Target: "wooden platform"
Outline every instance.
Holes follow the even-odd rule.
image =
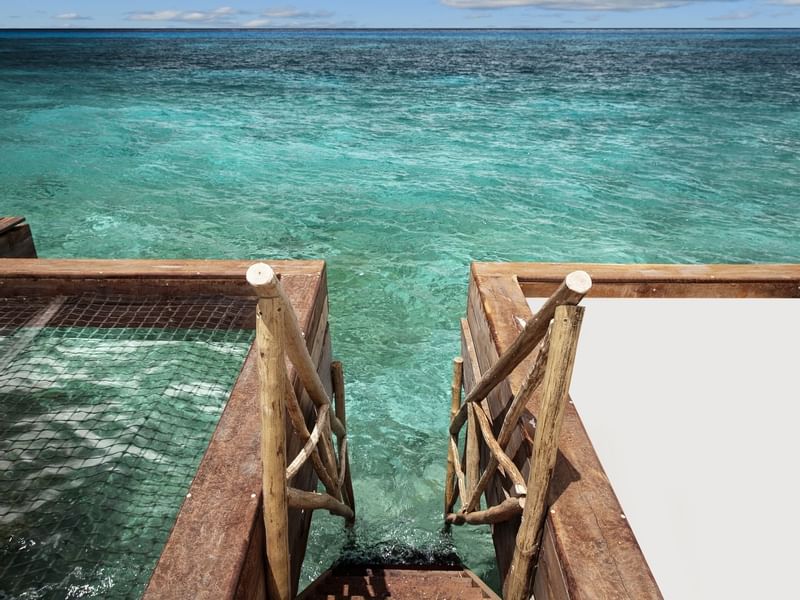
[[[36,252],[30,226],[26,224],[24,217],[0,217],[0,258],[36,258]]]
[[[525,297],[548,297],[569,272],[580,269],[588,271],[594,282],[590,297],[796,298],[800,296],[800,265],[620,265],[511,263],[507,264],[472,264],[466,319],[462,323],[462,354],[464,358],[465,388],[469,392],[477,379],[514,340],[531,314]],[[540,560],[534,582],[536,600],[592,598],[649,599],[663,597],[574,406],[570,405],[567,412],[549,500],[551,508],[545,527]],[[518,392],[535,357],[535,351],[488,398],[493,417],[497,417],[511,395]],[[494,526],[493,537],[501,577],[505,577],[513,551],[518,522],[512,521]],[[486,497],[490,504],[497,504],[505,497],[498,481],[489,487]],[[522,469],[531,448],[524,443],[515,460]],[[528,406],[528,420],[537,413],[538,396]]]
[[[498,596],[470,571],[462,568],[403,568],[367,567],[337,567],[325,572],[302,593],[298,596],[298,600],[357,600],[369,598],[393,598],[407,600],[501,600]]]
[[[15,326],[89,325],[95,327],[182,327],[215,326],[213,305],[221,303],[237,305],[235,322],[225,325],[252,328],[255,324],[256,299],[245,279],[245,271],[254,261],[188,261],[0,259],[0,307]],[[171,599],[264,598],[264,530],[260,512],[261,498],[260,423],[256,397],[257,375],[255,365],[256,352],[251,348],[151,579],[144,597]],[[321,261],[269,261],[279,276],[300,323],[313,360],[330,394],[331,340],[329,330],[325,264]],[[290,539],[293,579],[296,588],[306,544],[311,513],[290,511]],[[113,296],[115,305],[125,308],[110,316],[94,310],[64,312],[63,307],[71,302],[87,304]],[[309,463],[292,480],[293,488],[316,489],[316,476]],[[301,448],[298,440],[290,437],[286,450],[290,461]],[[308,418],[312,405],[305,392],[299,399]],[[288,374],[299,396],[302,388],[292,368]],[[204,311],[204,319],[194,318]]]

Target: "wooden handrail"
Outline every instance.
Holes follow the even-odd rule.
[[[333,361],[331,364],[331,377],[334,391],[335,409],[336,416],[342,424],[343,427],[346,431],[346,415],[345,390],[343,368],[341,361]],[[344,455],[344,462],[340,462],[340,478],[343,477],[343,491],[346,496],[346,500],[353,513],[355,513],[355,497],[353,488],[350,464],[349,459],[349,454],[346,450],[347,441],[346,436],[337,436],[337,442]],[[339,488],[342,489],[341,483]]]
[[[288,493],[289,505],[293,508],[304,510],[311,510],[322,509],[327,510],[331,513],[342,517],[351,522],[354,518],[354,513],[350,507],[326,494],[305,491],[292,488],[288,488]]]
[[[555,313],[556,308],[561,305],[576,305],[591,289],[591,277],[584,271],[571,272],[545,303],[527,323],[522,331],[507,350],[499,358],[469,393],[459,411],[451,422],[450,431],[451,435],[457,435],[467,418],[467,405],[472,402],[479,402],[486,398],[491,391],[515,369],[543,338]]]
[[[499,523],[517,516],[522,513],[525,502],[525,498],[509,498],[501,503],[485,510],[466,513],[462,512],[448,514],[446,518],[446,523],[458,525],[467,524],[478,525]]]
[[[305,510],[325,509],[346,519],[349,526],[355,519],[355,505],[349,462],[345,422],[344,380],[341,363],[331,363],[331,376],[334,389],[335,411],[310,356],[296,316],[273,270],[266,264],[254,264],[247,270],[246,278],[258,297],[256,333],[256,347],[258,351],[259,399],[261,410],[261,437],[263,508],[266,537],[268,591],[270,599],[285,600],[291,599],[291,576],[288,537],[288,512],[290,508]],[[303,386],[316,408],[316,423],[310,433],[293,385],[289,384],[286,366],[287,355],[293,365]],[[288,486],[289,482],[309,459],[327,493],[299,490]],[[298,438],[305,445],[287,468],[286,463],[286,417],[287,413]],[[332,437],[334,431],[337,439],[338,457],[334,449]]]
[[[295,313],[282,288],[279,283],[278,277],[268,265],[260,263],[251,266],[247,272],[247,279],[260,298],[279,298],[285,307],[284,314],[286,325],[285,351],[295,368],[303,384],[314,404],[318,407],[331,403],[317,372],[310,355]],[[336,435],[345,435],[345,429],[343,425],[335,415],[331,415],[331,428]]]
[[[537,360],[528,375],[522,389],[512,400],[511,404],[504,418],[500,433],[497,440],[502,450],[512,457],[517,451],[509,452],[508,446],[526,406],[543,379],[549,351],[549,330],[543,341]],[[489,460],[479,481],[471,496],[466,501],[465,511],[470,512],[475,510],[480,502],[480,498],[488,486],[499,465],[497,458],[493,455]]]
[[[257,367],[260,381],[259,392],[259,402],[261,419],[261,448],[262,466],[263,516],[266,533],[267,585],[270,597],[279,600],[290,600],[292,591],[288,536],[288,508],[287,487],[285,483],[286,461],[286,431],[284,397],[287,386],[287,378],[284,355],[285,347],[285,304],[277,294],[271,292],[278,288],[257,288],[262,280],[260,271],[252,274],[248,270],[247,279],[256,289],[258,296],[256,327],[256,343],[260,357]]]
[[[447,471],[446,469],[444,513],[445,517],[451,512],[456,500],[455,464],[458,460],[458,454],[453,455],[450,444],[448,444]],[[463,360],[460,356],[453,359],[453,370],[451,390],[451,409],[450,416],[451,420],[456,416],[461,404],[461,394],[463,374]]]
[[[591,278],[584,272],[572,272],[528,323],[511,346],[481,378],[461,405],[462,360],[455,360],[451,406],[451,426],[449,430],[447,476],[445,484],[445,525],[494,524],[522,516],[512,563],[505,582],[505,599],[522,600],[530,595],[531,576],[537,557],[545,514],[545,501],[553,470],[584,308],[575,306],[591,288]],[[508,404],[497,439],[488,412],[481,403],[497,384],[505,378],[541,341],[539,352],[521,388]],[[543,395],[534,432],[534,448],[527,482],[513,460],[522,439],[520,427],[524,410],[540,386]],[[498,470],[514,485],[509,491],[503,483],[506,500],[480,511],[480,499]],[[460,428],[469,420],[462,465],[459,461],[458,441]],[[481,441],[490,452],[482,473],[477,466],[476,455]],[[452,513],[457,496],[461,496],[461,510]]]

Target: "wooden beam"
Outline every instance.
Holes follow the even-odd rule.
[[[89,291],[94,294],[132,294],[140,297],[144,289],[149,296],[192,297],[199,295],[225,295],[255,297],[253,290],[241,275],[253,261],[192,260],[119,260],[37,259],[0,259],[0,287],[5,295],[74,295]],[[279,277],[325,276],[324,261],[293,261],[273,260],[272,264]]]
[[[265,597],[264,553],[265,547],[261,492],[260,427],[258,399],[257,351],[253,343],[244,363],[184,501],[144,594],[145,600],[167,600],[190,597],[194,600],[209,600],[226,597]],[[330,373],[330,341],[327,335],[325,268],[315,273],[282,276],[282,282],[300,317],[313,358],[323,373]],[[293,582],[297,581],[311,514],[291,509],[289,535]],[[308,490],[316,489],[317,477],[312,465],[308,464],[295,476],[292,486]],[[294,457],[302,446],[297,436],[287,439],[287,458]],[[300,382],[290,366],[288,374],[297,394],[301,393]],[[304,413],[310,413],[312,406],[310,400],[300,398]],[[256,327],[254,310],[251,327]],[[238,279],[245,280],[241,271]]]
[[[465,475],[466,489],[466,494],[465,499],[471,497],[472,491],[477,484],[480,477],[480,438],[478,434],[478,425],[474,411],[474,405],[470,403],[467,407],[467,426],[465,444],[465,459],[466,471]]]
[[[505,454],[503,449],[494,436],[488,418],[481,407],[477,404],[472,404],[471,408],[480,427],[485,442],[489,448],[495,461],[500,464],[509,478],[513,483],[515,487],[515,491],[517,495],[526,495],[526,484],[522,475],[519,470],[510,458]]]
[[[346,420],[346,408],[345,385],[343,370],[343,364],[339,361],[333,361],[331,364],[331,375],[333,386],[335,405],[335,412],[346,432],[347,427]],[[355,515],[356,508],[349,457],[349,452],[344,451],[344,462],[340,461],[341,476],[343,476],[343,490],[346,497],[346,502]],[[337,436],[337,443],[341,449],[346,443],[346,436]]]
[[[286,320],[285,327],[285,348],[287,353],[312,401],[319,407],[331,403],[309,354],[308,349],[294,311],[285,294],[276,275],[271,267],[263,263],[258,263],[251,266],[248,271],[256,281],[263,282],[253,286],[260,297],[266,296],[279,298],[287,309],[283,313]],[[330,425],[337,436],[346,434],[344,427],[335,415],[329,415]],[[326,442],[324,437],[322,441],[324,447]]]
[[[305,442],[304,446],[287,467],[286,474],[287,483],[289,482],[316,450],[322,430],[320,420],[326,418],[329,407],[323,407],[317,415],[317,422]],[[297,408],[305,428],[305,421],[302,417],[302,413],[299,409],[299,404]],[[297,434],[303,436],[292,423]],[[321,470],[325,472],[324,466]]]
[[[350,522],[355,518],[353,511],[348,506],[329,495],[315,492],[309,492],[292,488],[288,488],[288,502],[290,507],[305,510],[313,510],[322,509],[327,510],[332,514],[343,517]]]
[[[522,512],[525,502],[525,498],[509,498],[501,503],[485,510],[466,513],[461,512],[457,513],[451,513],[446,516],[446,523],[456,525],[470,524],[473,525],[494,524],[506,521],[517,516]]]

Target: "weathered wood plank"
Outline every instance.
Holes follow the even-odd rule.
[[[4,259],[35,259],[37,255],[31,229],[27,224],[20,224],[1,233],[0,234],[0,257]]]
[[[149,295],[162,295],[174,297],[205,295],[224,295],[256,297],[242,275],[253,261],[189,260],[90,260],[8,259],[0,258],[0,287],[4,295],[72,295],[88,292],[96,294],[127,294],[140,295],[144,288]],[[293,261],[271,260],[270,263],[280,278],[290,275],[317,275],[325,269],[323,261]]]
[[[481,376],[497,359],[498,355],[490,330],[489,323],[481,296],[482,290],[474,277],[470,279],[467,312],[464,330],[466,337],[462,339],[462,355],[465,360],[465,391],[469,392]],[[515,537],[519,522],[519,517],[493,525],[492,534],[498,568],[502,580],[512,558]],[[510,396],[510,389],[506,379],[490,393],[484,405],[488,410],[495,422],[502,418],[503,410]],[[502,503],[506,498],[500,478],[495,476],[488,484],[485,494],[488,507]]]
[[[497,277],[516,278],[524,288],[526,282],[547,281],[558,284],[570,271],[585,270],[590,274],[595,285],[613,283],[644,283],[665,282],[702,283],[723,282],[748,283],[790,282],[800,280],[800,264],[700,264],[696,265],[674,264],[605,264],[583,263],[515,263],[472,263],[472,273],[478,277]]]
[[[0,217],[0,235],[11,229],[24,222],[26,218],[22,217]]]

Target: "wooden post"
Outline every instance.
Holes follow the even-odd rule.
[[[347,427],[346,420],[345,387],[344,382],[343,367],[341,361],[333,361],[331,364],[331,373],[334,391],[335,405],[335,412],[336,416],[341,423],[346,432]],[[343,484],[347,503],[355,515],[355,499],[352,481],[349,457],[349,451],[344,451],[344,463],[340,462],[339,468],[344,474]],[[344,435],[337,435],[337,444],[340,450],[346,439]]]
[[[465,444],[466,464],[466,498],[462,498],[462,504],[472,496],[472,492],[478,484],[480,473],[480,439],[477,419],[475,415],[475,405],[471,404],[468,407],[468,418]]]
[[[514,556],[506,578],[504,598],[508,600],[524,600],[529,597],[534,564],[537,558],[541,535],[545,517],[548,488],[557,457],[558,445],[568,395],[584,308],[575,306],[559,306],[555,312],[549,355],[543,385],[543,393],[534,436],[534,446],[528,482],[528,493],[519,530],[517,534]]]
[[[444,500],[444,513],[445,517],[452,512],[456,497],[455,492],[456,487],[455,476],[455,462],[460,458],[457,456],[453,456],[450,445],[448,442],[448,450],[446,475]],[[460,356],[453,359],[453,373],[451,391],[451,409],[450,414],[451,420],[457,413],[460,407],[461,401],[461,393],[463,373],[463,360]]]
[[[284,395],[288,384],[284,352],[285,306],[275,290],[275,275],[267,265],[252,265],[247,272],[247,281],[253,286],[258,296],[256,327],[256,342],[258,351],[259,397],[261,420],[261,438],[263,515],[266,532],[267,584],[270,597],[275,600],[290,600],[292,591],[288,536],[288,507],[286,475],[286,413]]]
[[[466,397],[464,404],[451,422],[450,433],[456,435],[467,418],[466,405],[471,402],[480,402],[523,361],[544,336],[553,317],[557,306],[564,305],[576,305],[591,289],[591,278],[585,271],[575,271],[567,275],[564,281],[527,323],[522,331],[509,347],[482,377]]]

